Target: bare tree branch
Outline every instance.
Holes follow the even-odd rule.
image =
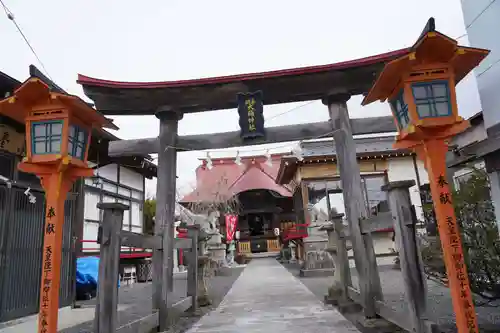
[[[224,213],[238,213],[240,210],[240,203],[237,196],[230,192],[228,192],[228,178],[223,174],[216,182],[210,193],[202,193],[195,189],[194,190],[195,196],[197,197],[194,201],[189,203],[188,207],[192,212],[200,214],[209,214],[212,212],[220,211]]]

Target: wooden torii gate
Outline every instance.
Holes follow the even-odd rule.
[[[77,82],[81,84],[86,95],[93,100],[98,111],[106,115],[156,115],[160,124],[159,137],[135,140],[125,140],[109,143],[109,156],[117,156],[158,153],[157,204],[155,234],[163,237],[163,247],[166,251],[155,250],[153,257],[154,276],[153,305],[159,312],[160,321],[167,319],[166,306],[169,294],[173,289],[174,209],[175,205],[177,151],[196,150],[205,150],[301,140],[333,135],[336,148],[345,205],[354,251],[355,263],[359,278],[361,295],[365,302],[365,317],[376,317],[374,300],[383,298],[380,283],[371,236],[361,233],[359,220],[368,217],[360,184],[361,180],[353,135],[396,132],[393,117],[375,117],[350,120],[346,103],[351,96],[366,93],[372,85],[374,79],[386,63],[409,52],[409,48],[396,51],[356,60],[327,65],[260,73],[171,82],[136,83],[107,81],[79,75]],[[234,108],[238,107],[237,94],[261,91],[263,105],[321,99],[327,107],[331,121],[266,128],[261,137],[243,140],[240,131],[197,135],[178,136],[178,124],[185,113],[190,113]],[[162,280],[167,287],[162,288]]]

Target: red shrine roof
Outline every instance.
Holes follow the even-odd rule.
[[[320,99],[333,90],[343,90],[353,95],[366,93],[372,85],[375,78],[387,62],[409,53],[408,48],[398,50],[359,59],[323,65],[255,73],[175,81],[153,82],[123,82],[99,79],[79,74],[77,82],[83,86],[84,93],[95,102],[95,106],[101,113],[109,115],[137,115],[154,114],[159,106],[168,106],[186,113],[237,108],[236,93],[250,92],[262,90],[264,94],[263,103],[270,104],[296,102]]]
[[[206,165],[206,161],[196,169],[197,187],[194,191],[183,197],[180,203],[201,202],[217,202],[225,200],[235,195],[245,191],[261,189],[272,191],[284,197],[291,197],[293,192],[285,186],[276,184],[275,181],[280,165],[281,154],[277,155],[272,155],[272,167],[266,164],[266,157],[261,156],[245,157],[241,157],[242,165],[237,165],[233,158],[212,159],[213,168],[209,170]]]

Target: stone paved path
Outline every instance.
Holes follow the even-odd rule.
[[[201,318],[187,333],[201,333],[216,332],[221,333],[274,332],[301,333],[306,332],[310,333],[329,332],[336,333],[359,332],[352,323],[347,320],[335,309],[324,306],[320,300],[286,269],[273,258],[263,258],[261,259],[253,259],[234,284],[218,308]]]

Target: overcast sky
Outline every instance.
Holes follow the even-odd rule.
[[[82,89],[76,82],[78,73],[104,79],[128,81],[164,81],[226,75],[325,64],[359,58],[410,46],[420,34],[428,18],[434,15],[438,30],[454,38],[466,34],[459,0],[346,0],[255,0],[248,2],[229,0],[149,0],[143,1],[121,0],[3,0],[12,12],[54,81],[68,92],[84,97]],[[0,56],[0,70],[20,80],[27,79],[29,64],[42,68],[11,21],[4,14],[0,18],[0,34],[2,45]],[[180,124],[180,135],[238,130],[238,118],[235,109],[186,115]],[[265,124],[271,126],[328,120],[327,108],[318,101],[281,116],[275,116],[303,103],[265,106],[265,118],[275,117]],[[116,117],[115,123],[121,128],[117,135],[124,139],[151,137],[158,134],[158,121],[152,116],[137,117]],[[458,86],[459,113],[467,117],[481,110],[474,76],[470,76]],[[194,171],[205,152],[184,152],[178,158],[179,189],[184,193],[195,180]],[[349,100],[348,107],[352,118],[391,114],[385,104],[376,103],[367,107],[360,107],[361,98],[357,96]],[[266,149],[258,150],[246,147],[241,149],[241,155],[264,154]],[[272,153],[290,151],[293,145],[277,144]],[[212,153],[211,156],[236,156],[236,150]],[[148,194],[154,194],[155,182],[148,182]],[[468,41],[466,36],[459,39],[461,43],[467,45]]]

